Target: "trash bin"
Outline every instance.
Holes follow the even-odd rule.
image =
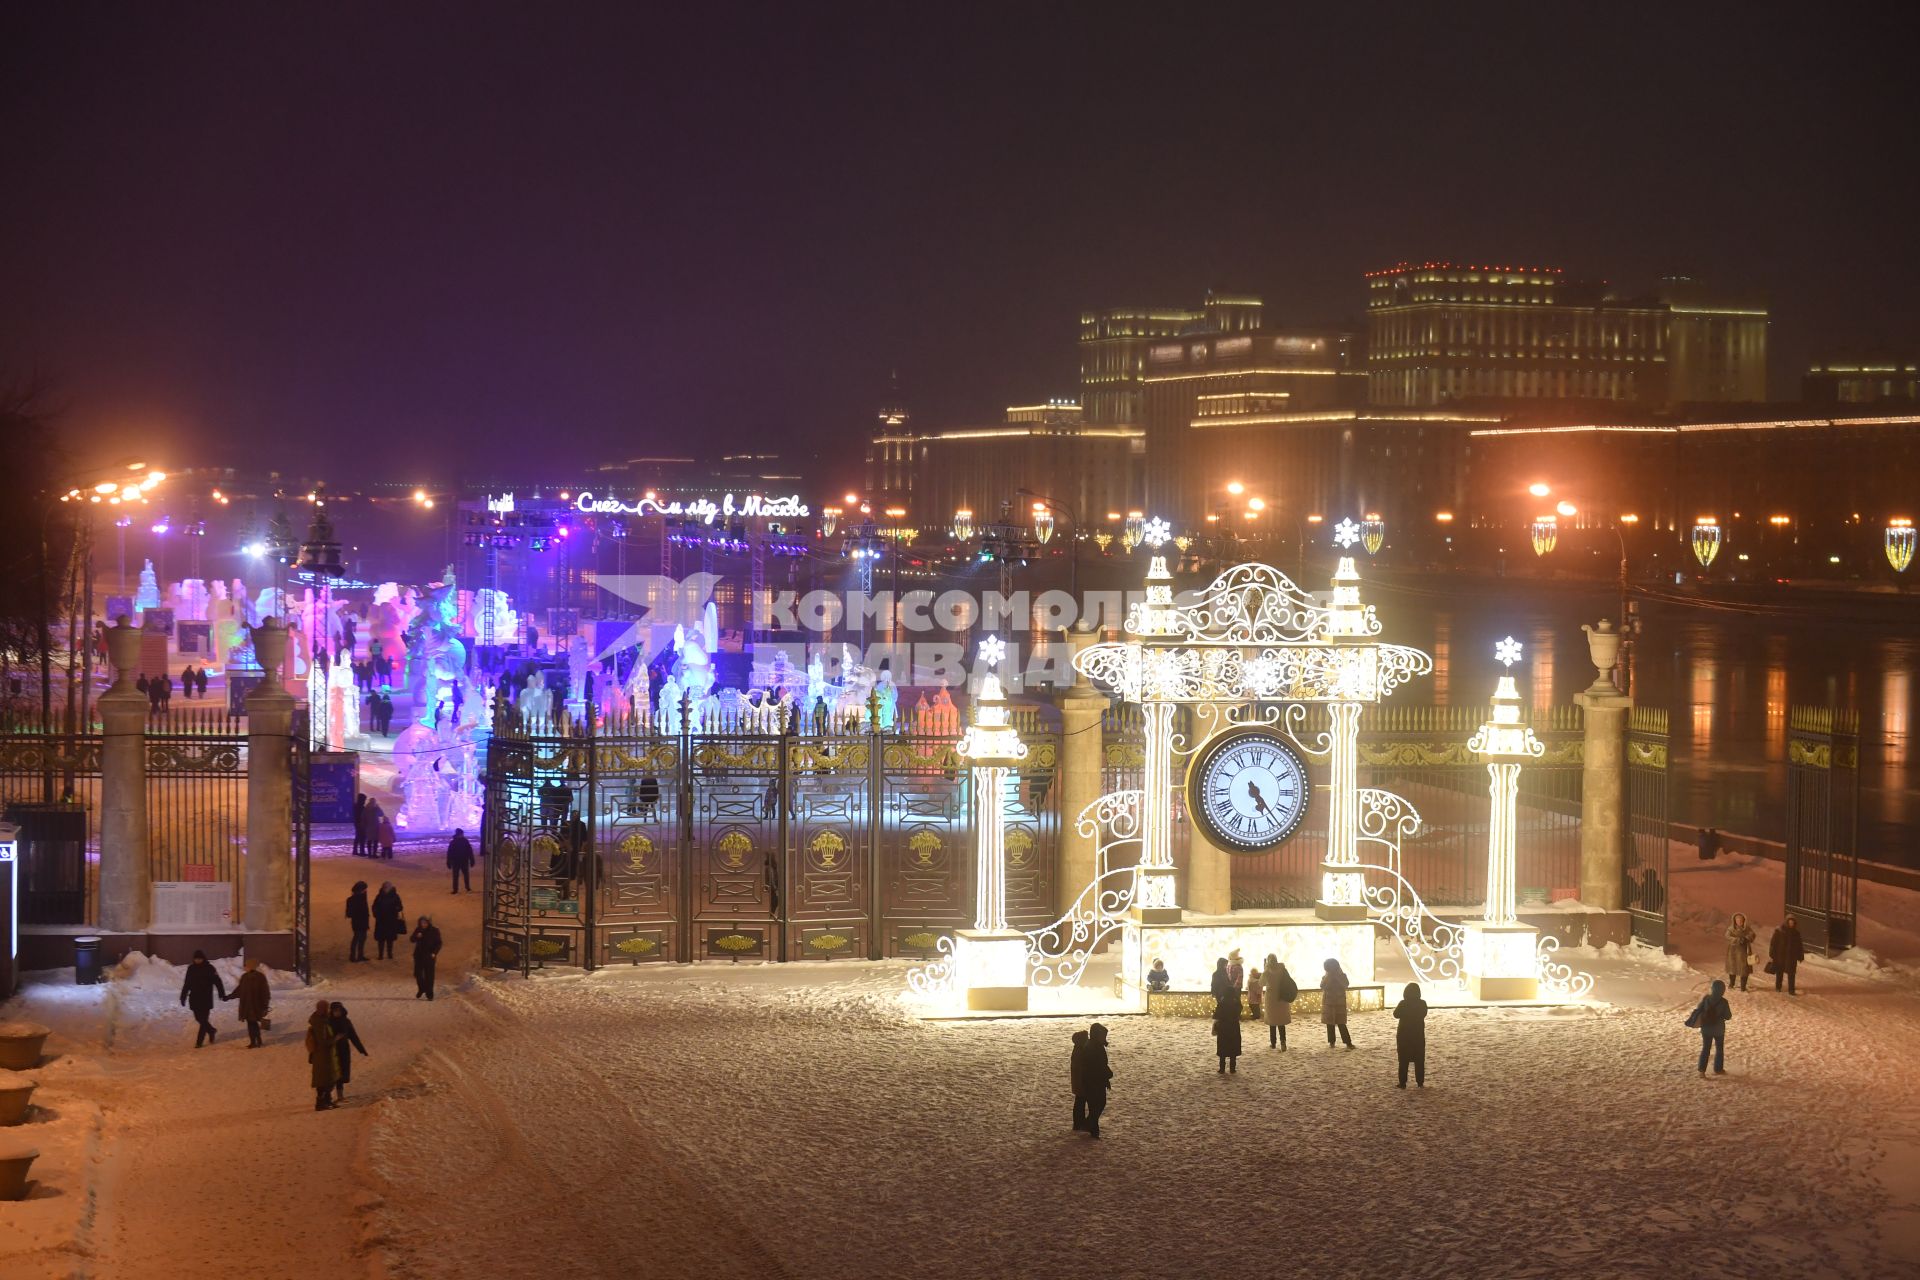
[[[1715,828],[1702,828],[1699,834],[1698,849],[1698,856],[1701,861],[1713,860],[1718,852],[1720,841],[1719,834]]]
[[[97,936],[77,936],[74,940],[74,958],[77,985],[91,985],[99,983],[101,979],[100,952],[101,938]]]

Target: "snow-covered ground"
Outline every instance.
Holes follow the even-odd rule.
[[[1797,1000],[1762,989],[1734,997],[1728,1077],[1699,1079],[1683,1016],[1717,968],[1727,911],[1744,908],[1765,928],[1778,912],[1779,867],[1747,860],[1675,865],[1677,956],[1586,954],[1607,1005],[1575,1010],[1436,1010],[1430,1021],[1427,1090],[1396,1090],[1390,1016],[1356,1015],[1353,1051],[1327,1049],[1317,1024],[1299,1024],[1284,1055],[1250,1029],[1239,1074],[1217,1076],[1204,1022],[1110,1017],[1115,1088],[1098,1143],[1069,1130],[1068,1021],[920,1022],[898,998],[904,966],[838,963],[622,969],[593,976],[471,977],[478,898],[450,898],[434,852],[383,863],[323,858],[315,873],[318,901],[337,900],[357,872],[395,878],[413,911],[432,909],[449,934],[440,1001],[413,1002],[406,964],[347,966],[337,910],[319,909],[326,996],[347,1002],[369,1047],[344,1110],[313,1114],[297,1037],[311,994],[285,988],[269,1049],[249,1053],[240,1034],[196,1052],[173,972],[144,968],[102,989],[37,982],[5,1011],[56,1026],[32,1129],[43,1151],[36,1199],[0,1208],[0,1275],[112,1277],[959,1275],[1909,1276],[1920,1266],[1920,1098],[1910,1081],[1920,1042],[1920,900],[1864,885],[1862,938],[1878,964],[1810,965]]]

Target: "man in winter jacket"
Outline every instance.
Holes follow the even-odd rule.
[[[1724,1074],[1725,1024],[1731,1019],[1731,1007],[1725,997],[1726,985],[1717,979],[1712,982],[1709,994],[1703,998],[1688,1020],[1687,1025],[1698,1028],[1702,1036],[1702,1045],[1698,1062],[1699,1073],[1703,1078],[1712,1052],[1714,1074]]]
[[[1087,1115],[1085,1130],[1091,1138],[1099,1139],[1099,1119],[1104,1110],[1113,1073],[1109,1067],[1107,1054],[1108,1030],[1103,1024],[1093,1023],[1089,1031],[1085,1063],[1085,1080]]]
[[[1804,943],[1795,918],[1788,915],[1781,927],[1772,934],[1769,945],[1769,961],[1775,977],[1776,991],[1782,990],[1783,979],[1789,995],[1797,995],[1796,984],[1797,967],[1805,957]]]
[[[367,959],[364,953],[370,925],[370,908],[367,896],[367,882],[355,881],[345,905],[345,918],[350,922],[351,936],[349,962],[363,962]]]
[[[438,954],[442,945],[441,933],[433,924],[429,916],[421,916],[411,936],[417,991],[416,998],[424,997],[430,1001],[434,999],[435,972]]]
[[[217,1039],[217,1032],[208,1019],[216,997],[223,1002],[229,998],[218,972],[209,962],[203,951],[196,950],[185,972],[179,1002],[188,1007],[194,1016],[198,1025],[196,1048]]]
[[[1396,1044],[1399,1062],[1398,1071],[1398,1087],[1405,1089],[1409,1065],[1413,1067],[1417,1087],[1424,1088],[1425,1054],[1425,1021],[1428,1009],[1417,983],[1409,983],[1405,985],[1403,998],[1395,1007],[1393,1014],[1397,1021]]]
[[[457,894],[464,883],[467,890],[472,891],[470,872],[475,860],[473,847],[461,828],[457,828],[447,848],[446,863],[452,874],[452,891]]]

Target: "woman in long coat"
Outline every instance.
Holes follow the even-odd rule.
[[[1325,961],[1323,977],[1320,984],[1322,996],[1322,1020],[1325,1025],[1329,1047],[1334,1046],[1336,1033],[1350,1050],[1353,1046],[1347,1027],[1348,1006],[1347,993],[1349,982],[1337,959],[1330,958]]]
[[[1298,996],[1298,987],[1284,964],[1270,953],[1264,964],[1262,1018],[1269,1028],[1270,1046],[1286,1050],[1286,1028],[1292,1021],[1292,1003]]]
[[[1237,1072],[1237,1059],[1243,1049],[1240,1026],[1241,1006],[1240,992],[1231,980],[1226,959],[1220,959],[1212,984],[1212,991],[1215,998],[1215,1008],[1212,1028],[1215,1039],[1220,1073]]]
[[[316,1093],[315,1111],[326,1110],[334,1106],[332,1092],[338,1077],[338,1066],[335,1049],[335,1034],[331,1023],[329,1001],[319,999],[315,1012],[310,1017],[305,1043],[311,1070],[310,1081]]]
[[[248,958],[245,962],[244,971],[234,988],[234,997],[238,1005],[238,1016],[247,1026],[249,1037],[249,1048],[262,1047],[261,1025],[270,1014],[271,994],[267,978],[260,970],[260,962],[255,958]]]
[[[1752,967],[1752,948],[1757,934],[1744,914],[1735,912],[1726,935],[1726,967],[1728,975],[1727,986],[1732,989],[1736,984],[1741,991],[1746,991]]]
[[[344,1101],[345,1085],[351,1081],[351,1055],[356,1050],[364,1057],[367,1052],[342,1002],[334,1001],[329,1005],[329,1020],[334,1033],[334,1048],[337,1072],[334,1087],[336,1101]]]
[[[394,943],[405,931],[403,902],[391,882],[384,882],[371,907],[374,923],[374,931],[378,957],[384,959],[393,957]]]

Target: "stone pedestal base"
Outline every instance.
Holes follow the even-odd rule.
[[[1322,895],[1313,908],[1318,919],[1333,921],[1351,921],[1366,920],[1368,916],[1364,895],[1365,885],[1364,874],[1351,864],[1322,862]]]
[[[1023,1011],[1028,1008],[1027,966],[1029,942],[1023,934],[1012,931],[958,930],[953,937],[956,984],[965,992],[968,1010]]]
[[[1137,922],[1157,924],[1176,923],[1182,919],[1182,910],[1178,903],[1175,872],[1172,867],[1143,867],[1137,874],[1137,883],[1132,915]]]
[[[1470,992],[1478,999],[1487,1001],[1534,1000],[1538,995],[1537,958],[1538,930],[1528,924],[1496,925],[1471,920],[1464,925],[1462,972]]]
[[[1317,902],[1314,907],[1315,914],[1318,919],[1330,921],[1362,921],[1368,918],[1367,908],[1363,905]]]

